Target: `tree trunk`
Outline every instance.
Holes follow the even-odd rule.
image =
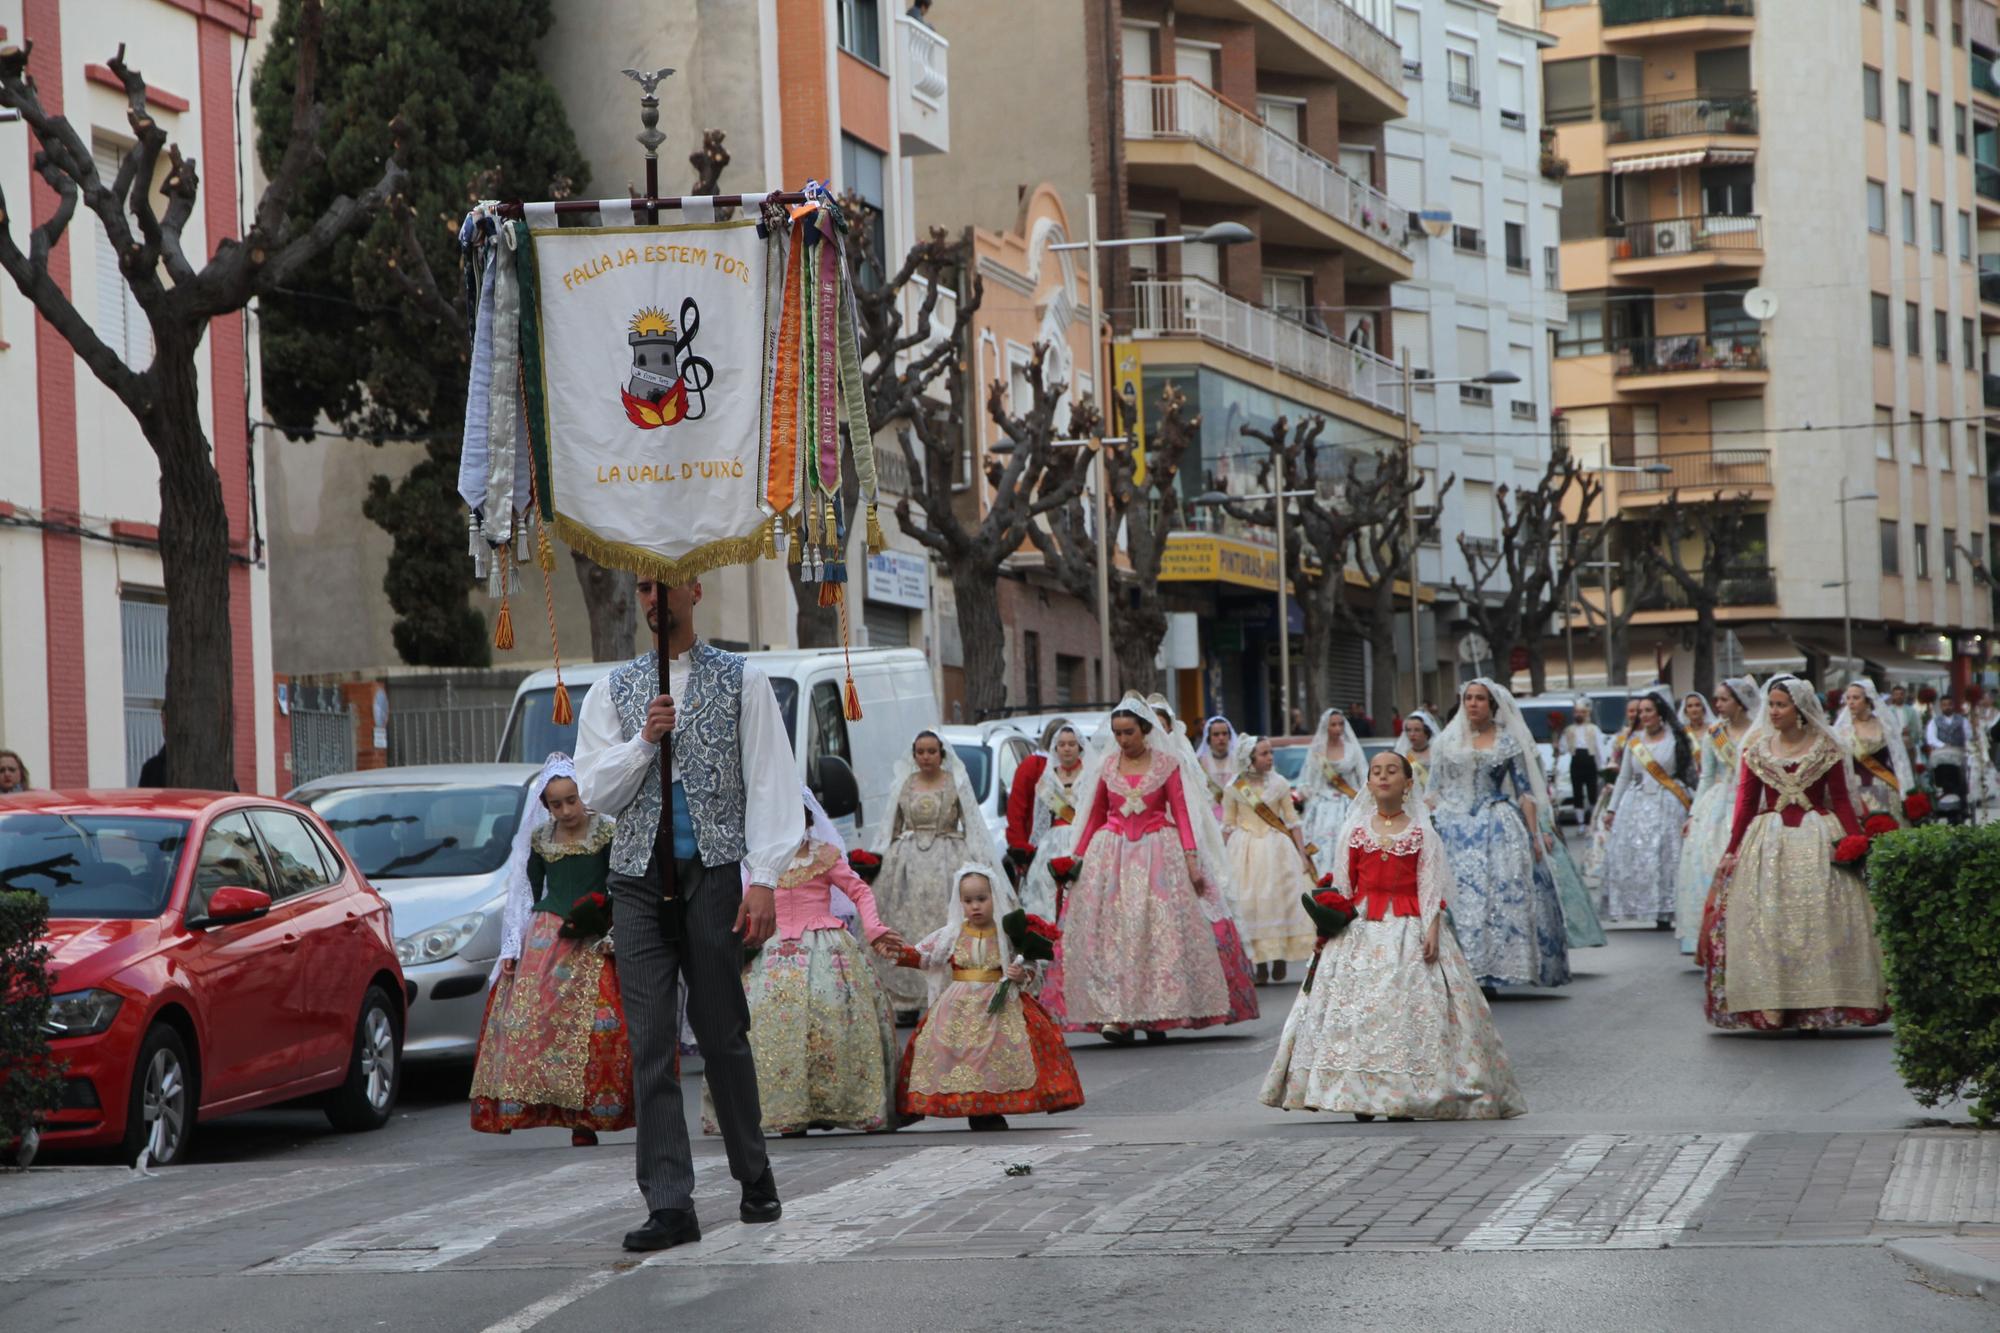
[[[966,701],[972,723],[992,716],[1006,704],[1005,634],[990,566],[974,558],[951,563],[953,594],[965,667]],[[1111,663],[1103,668],[1109,673]]]
[[[1329,693],[1327,644],[1332,628],[1320,608],[1315,587],[1304,587],[1300,599],[1304,624],[1302,663],[1304,691],[1304,712],[1310,724],[1325,706],[1323,701]],[[1293,734],[1288,715],[1280,720],[1280,734]]]
[[[1529,643],[1529,669],[1531,694],[1537,696],[1547,693],[1547,663],[1539,639]]]
[[[571,550],[575,572],[582,591],[590,628],[592,661],[602,663],[626,661],[636,656],[638,616],[634,575],[627,572],[608,569],[596,563],[580,552]]]
[[[167,786],[230,791],[235,786],[232,635],[228,520],[221,484],[203,427],[195,347],[160,346],[150,376],[154,399],[140,424],[160,466],[160,556],[167,603],[167,697],[173,704],[164,716]]]
[[[1396,659],[1396,622],[1393,614],[1386,622],[1372,616],[1365,636],[1369,645],[1373,666],[1368,710],[1381,730],[1377,733],[1386,736],[1390,718],[1398,713],[1398,673]]]
[[[1693,688],[1711,697],[1716,684],[1715,647],[1717,624],[1714,607],[1704,604],[1698,606],[1693,651]]]
[[[1119,675],[1113,694],[1134,691],[1148,695],[1162,688],[1157,656],[1167,628],[1167,618],[1155,595],[1142,593],[1139,607],[1127,607],[1115,601],[1119,590],[1114,588],[1114,605],[1112,613],[1112,639]]]
[[[1613,621],[1608,638],[1609,649],[1606,665],[1606,679],[1609,686],[1623,686],[1628,684],[1629,628],[1627,624]]]

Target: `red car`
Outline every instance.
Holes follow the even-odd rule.
[[[229,794],[171,790],[36,792],[0,798],[0,890],[39,891],[50,904],[51,1052],[67,1066],[61,1106],[42,1127],[45,1148],[118,1147],[125,1156],[167,1165],[185,1160],[196,1122],[305,1095],[323,1095],[326,1115],[338,1130],[370,1130],[387,1123],[398,1092],[406,1002],[388,905],[345,859],[331,833],[311,811],[277,801]]]

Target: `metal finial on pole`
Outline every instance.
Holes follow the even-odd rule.
[[[658,198],[658,164],[657,153],[666,136],[658,129],[659,113],[658,85],[676,72],[670,68],[660,68],[650,73],[628,68],[621,72],[639,84],[642,91],[640,116],[643,128],[636,138],[645,152],[647,198]]]

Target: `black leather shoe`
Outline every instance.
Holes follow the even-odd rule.
[[[626,1234],[623,1240],[623,1248],[629,1251],[655,1251],[699,1241],[702,1235],[693,1209],[664,1209],[651,1212],[646,1223],[641,1227]]]
[[[739,1212],[742,1222],[749,1224],[774,1223],[782,1217],[782,1208],[771,1169],[767,1166],[765,1172],[755,1181],[744,1186]]]

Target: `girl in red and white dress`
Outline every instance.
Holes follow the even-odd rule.
[[[1420,801],[1407,801],[1413,776],[1404,755],[1383,752],[1371,760],[1366,784],[1339,836],[1335,884],[1353,903],[1355,919],[1322,947],[1311,991],[1302,995],[1288,1017],[1260,1100],[1280,1109],[1351,1113],[1358,1119],[1498,1119],[1521,1115],[1526,1109],[1476,979],[1441,915],[1452,876],[1444,848]]]

